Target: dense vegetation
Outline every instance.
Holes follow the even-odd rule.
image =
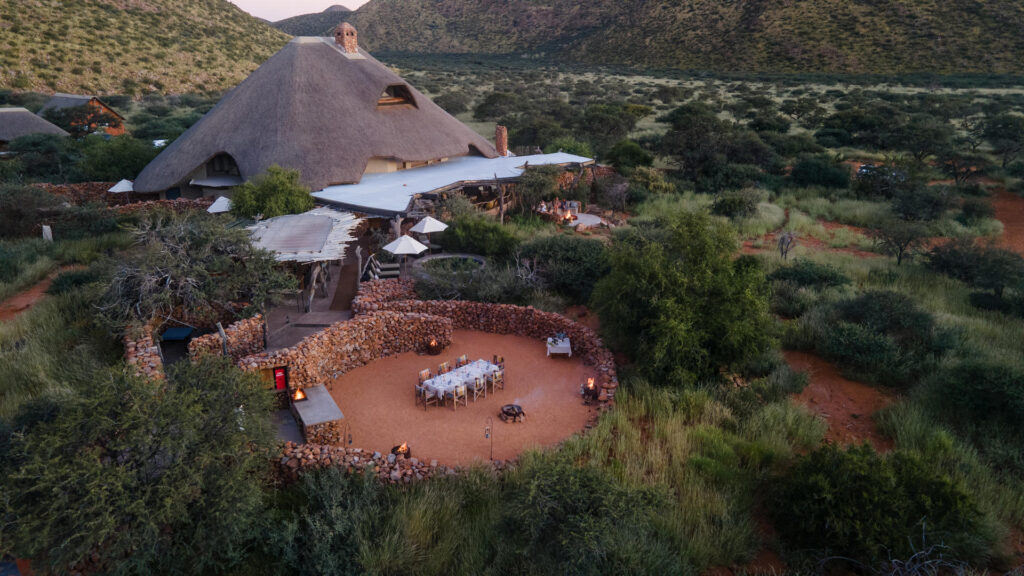
[[[1024,49],[1020,32],[1021,5],[1008,1],[978,3],[961,0],[939,4],[924,1],[824,2],[723,3],[700,0],[682,2],[598,1],[582,6],[566,0],[491,2],[479,0],[446,0],[439,2],[396,0],[377,0],[359,9],[350,19],[360,31],[361,41],[372,50],[429,53],[515,54],[567,59],[599,65],[622,64],[647,67],[734,71],[881,73],[891,72],[1022,73],[1018,56]]]
[[[219,92],[234,86],[285,44],[287,36],[224,0],[152,0],[124,3],[92,0],[54,1],[13,0],[0,5],[0,70],[0,88],[94,94],[120,94],[139,95],[147,93]]]

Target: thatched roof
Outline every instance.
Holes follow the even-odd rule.
[[[191,172],[219,153],[227,153],[237,162],[242,178],[248,180],[266,171],[273,164],[300,171],[302,183],[314,190],[360,180],[371,158],[388,158],[412,163],[473,154],[496,157],[493,145],[457,120],[364,51],[346,55],[331,38],[299,37],[289,43],[228,94],[196,124],[165,149],[135,180],[135,191],[160,192],[181,183]],[[382,95],[391,86],[405,86],[415,105],[377,106]]]
[[[66,136],[70,135],[61,128],[23,108],[0,108],[0,141],[8,142],[22,136],[39,133]]]
[[[78,95],[63,93],[55,93],[43,106],[37,113],[41,117],[48,111],[53,109],[58,110],[69,108],[75,108],[85,106],[94,99],[98,102],[113,114],[123,120],[123,117],[111,107],[97,97],[90,95]]]

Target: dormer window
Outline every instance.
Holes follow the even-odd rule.
[[[381,107],[410,106],[415,107],[416,104],[409,87],[403,84],[395,84],[387,87],[381,95],[376,106]]]

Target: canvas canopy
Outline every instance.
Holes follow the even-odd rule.
[[[411,228],[410,231],[421,234],[429,234],[443,231],[447,229],[448,225],[429,216],[427,216]]]
[[[383,247],[384,250],[395,255],[413,255],[421,253],[429,249],[426,246],[407,235],[404,235]]]

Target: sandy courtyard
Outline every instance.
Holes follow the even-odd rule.
[[[486,417],[493,417],[493,459],[511,459],[527,448],[555,444],[584,428],[592,409],[584,405],[579,394],[580,384],[596,373],[576,358],[547,358],[544,342],[524,337],[455,330],[453,344],[438,357],[406,353],[376,361],[337,378],[331,387],[332,395],[344,414],[355,447],[388,453],[393,446],[408,441],[414,457],[428,462],[433,459],[444,465],[467,465],[478,459],[487,461],[491,441],[485,438]],[[450,401],[444,407],[414,405],[414,388],[419,370],[429,368],[434,374],[440,361],[452,361],[462,354],[468,354],[470,359],[491,359],[494,354],[504,355],[506,363],[506,388],[474,402],[471,395],[467,407],[461,405],[453,412]],[[514,403],[522,406],[527,416],[525,423],[504,423],[497,417],[500,405]]]

